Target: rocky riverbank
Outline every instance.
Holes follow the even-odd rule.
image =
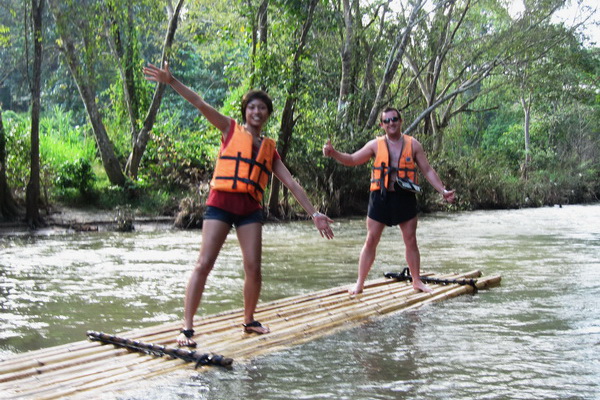
[[[48,214],[42,213],[42,217],[47,226],[31,231],[23,219],[9,222],[0,222],[0,235],[44,234],[78,232],[115,231],[145,231],[159,229],[168,229],[174,227],[175,218],[168,216],[156,216],[138,215],[134,210],[120,209],[110,210],[84,209],[65,207],[59,207]]]

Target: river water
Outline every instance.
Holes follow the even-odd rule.
[[[418,235],[422,258],[422,270],[441,273],[480,270],[486,275],[502,274],[502,286],[470,296],[463,296],[413,311],[391,315],[345,331],[235,365],[231,371],[216,368],[201,372],[184,371],[156,379],[138,391],[116,396],[121,399],[399,399],[600,399],[600,204],[531,209],[428,214],[420,217]],[[185,232],[161,226],[132,233],[97,232],[73,234],[41,233],[31,236],[0,236],[0,356],[86,339],[85,330],[118,332],[180,319],[185,284],[199,247],[200,232]],[[336,237],[333,241],[322,240],[309,221],[264,226],[262,302],[352,283],[356,277],[356,262],[365,234],[364,219],[338,219],[334,225]],[[210,314],[242,306],[241,255],[233,233],[220,254],[220,259],[209,280],[201,313]],[[403,269],[403,248],[398,228],[386,228],[370,278],[379,278],[385,272]]]

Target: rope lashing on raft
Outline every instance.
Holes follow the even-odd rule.
[[[176,348],[133,340],[95,331],[88,331],[87,334],[89,340],[101,342],[133,350],[160,357],[167,355],[173,358],[177,358],[189,362],[195,362],[195,368],[208,365],[213,366],[232,367],[233,359],[218,355],[185,350],[186,349]]]
[[[477,281],[476,279],[446,279],[421,276],[421,280],[425,283],[429,283],[445,285],[453,284],[464,285],[469,285],[473,287],[475,294],[478,290],[476,285]],[[410,273],[409,267],[405,267],[401,273],[395,272],[390,272],[384,273],[385,278],[391,279],[395,279],[399,281],[408,281],[412,282],[413,279]]]

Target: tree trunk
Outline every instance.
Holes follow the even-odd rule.
[[[530,92],[526,100],[524,92],[522,92],[523,94],[520,98],[521,104],[523,108],[524,114],[524,136],[525,156],[521,170],[522,178],[526,180],[528,179],[529,165],[531,160],[530,147],[530,129],[531,107],[532,97]]]
[[[113,185],[124,186],[126,179],[114,150],[112,143],[109,138],[96,102],[95,90],[91,83],[86,82],[79,72],[81,68],[76,57],[74,44],[68,38],[62,37],[65,44],[64,48],[70,70],[74,78],[91,123],[101,157],[102,162],[108,178]]]
[[[368,119],[370,99],[371,94],[376,86],[376,81],[374,75],[374,63],[375,51],[381,41],[385,31],[386,21],[386,17],[389,10],[387,3],[381,6],[381,14],[378,32],[376,37],[372,43],[365,43],[366,52],[364,77],[361,88],[362,88],[362,93],[360,97],[360,103],[353,113],[355,116],[352,122],[354,126],[358,126],[362,123],[360,122]],[[379,8],[376,13],[379,14]],[[352,136],[352,131],[350,133]]]
[[[30,175],[26,190],[26,220],[29,226],[34,229],[45,224],[39,213],[40,191],[40,167],[39,144],[39,132],[41,101],[41,77],[42,55],[42,16],[44,0],[32,0],[33,41],[34,49],[33,75],[31,85],[32,110],[31,113],[31,156]]]
[[[6,166],[6,137],[2,117],[2,110],[0,107],[0,218],[9,221],[16,219],[20,214],[18,206],[13,197],[7,181]]]
[[[96,100],[94,83],[85,75],[84,68],[80,63],[73,39],[68,33],[66,29],[59,29],[59,33],[63,44],[61,48],[66,58],[67,64],[76,84],[85,107],[93,129],[103,165],[109,180],[113,185],[124,186],[126,179],[111,142],[106,131]],[[60,8],[55,4],[56,0],[48,0],[52,14],[57,24],[64,26],[66,17],[59,12]]]
[[[132,40],[134,28],[133,27],[134,22],[131,13],[131,5],[128,5],[127,31],[129,35],[129,39],[124,47],[121,31],[118,23],[113,16],[115,13],[114,9],[109,5],[109,9],[106,30],[106,34],[108,45],[114,56],[117,67],[121,78],[123,89],[123,96],[130,122],[132,138],[137,131],[137,122],[139,115],[139,102],[136,98],[135,82],[134,75],[135,71],[133,69],[136,64],[133,58],[134,54]]]
[[[256,16],[253,20],[252,29],[252,45],[250,79],[250,87],[252,88],[257,85],[257,78],[259,78],[256,73],[256,64],[260,56],[266,52],[268,43],[267,37],[268,31],[268,10],[269,0],[262,0],[258,9]],[[266,90],[265,83],[259,82],[260,88],[262,90]],[[252,1],[248,0],[249,9],[252,9]]]
[[[266,46],[268,42],[267,40],[268,28],[268,10],[269,0],[263,0],[259,8],[258,17],[258,41],[262,47]]]
[[[341,52],[341,77],[337,111],[338,127],[339,125],[341,131],[344,131],[348,123],[348,97],[350,93],[351,79],[351,68],[354,51],[353,42],[354,44],[354,30],[352,12],[350,0],[343,0],[344,28],[345,26],[343,44]]]
[[[394,46],[388,57],[382,80],[378,88],[376,96],[373,102],[365,128],[366,130],[375,125],[382,105],[390,85],[396,73],[404,55],[406,47],[412,31],[417,21],[418,13],[425,4],[424,0],[417,0],[411,12],[408,23],[404,30],[398,32]]]
[[[474,78],[467,80],[461,84],[456,89],[437,98],[435,102],[428,107],[423,111],[411,122],[409,126],[404,129],[404,133],[409,134],[414,130],[415,130],[419,123],[428,117],[432,111],[439,107],[443,104],[455,98],[466,91],[479,85],[498,65],[496,59],[494,61],[488,64],[482,71],[478,72],[480,75]],[[468,104],[475,99],[471,99],[466,103]],[[464,111],[464,109],[460,107],[459,111]],[[455,111],[452,115],[456,115]]]
[[[284,163],[288,152],[294,127],[296,122],[294,118],[295,105],[297,98],[297,92],[300,85],[300,69],[301,65],[300,58],[303,54],[309,31],[313,21],[314,11],[319,0],[311,0],[308,6],[307,18],[303,25],[302,31],[298,45],[294,54],[293,63],[291,67],[292,71],[292,81],[288,90],[288,94],[282,114],[281,125],[278,143],[278,149],[281,159]],[[269,212],[275,216],[281,216],[278,208],[280,183],[278,179],[272,178],[271,193],[268,206]]]
[[[125,169],[126,173],[133,179],[137,179],[138,172],[140,163],[147,146],[150,137],[149,134],[153,128],[166,86],[163,84],[159,84],[156,89],[152,101],[141,129],[133,139],[132,150],[129,156]],[[163,46],[163,51],[160,65],[162,66],[168,59],[170,55],[180,13],[183,6],[184,0],[180,0],[171,14],[168,28]]]

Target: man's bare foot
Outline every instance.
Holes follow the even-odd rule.
[[[349,295],[354,296],[362,293],[363,291],[363,285],[356,283],[356,285],[348,290]]]
[[[246,324],[243,324],[245,334],[246,333],[266,334],[270,332],[270,330],[268,327],[264,326],[259,322],[258,321],[254,321]]]
[[[417,291],[428,293],[432,293],[433,291],[432,289],[427,286],[421,281],[413,281],[413,288]]]
[[[196,347],[197,343],[192,339],[195,333],[193,329],[185,330],[182,329],[176,340],[178,345],[181,347]]]

